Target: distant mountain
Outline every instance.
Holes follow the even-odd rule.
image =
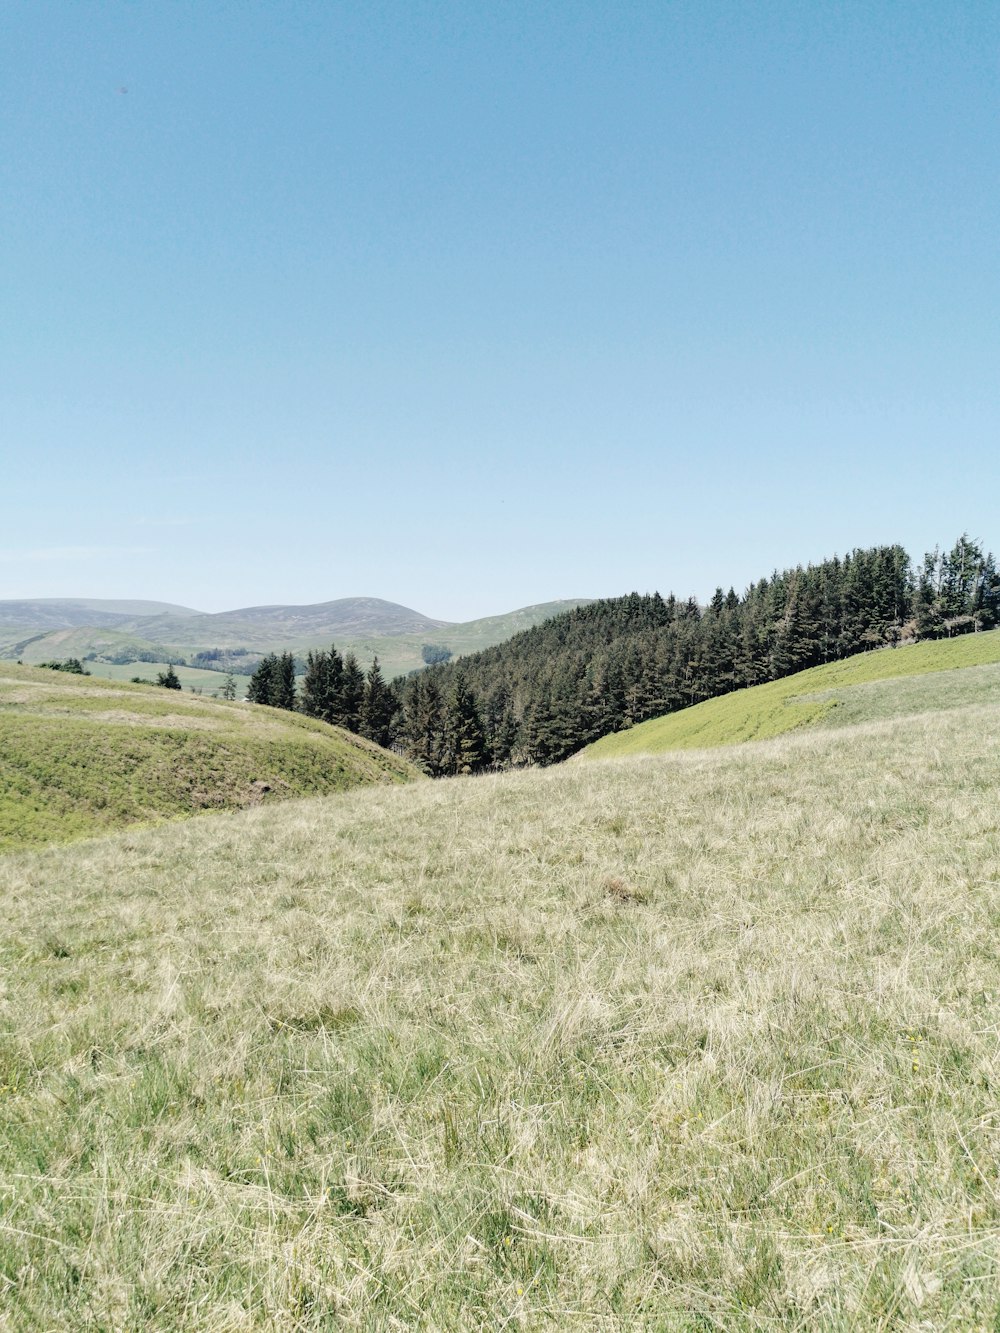
[[[356,597],[315,604],[254,606],[225,612],[197,616],[186,622],[165,615],[134,621],[129,627],[132,632],[154,642],[175,643],[197,643],[205,648],[226,644],[250,646],[277,644],[288,646],[323,643],[334,640],[421,633],[439,629],[450,623],[429,618],[412,609],[377,598]]]
[[[139,617],[170,616],[198,617],[203,614],[193,609],[157,601],[72,598],[60,599],[0,600],[0,626],[12,625],[20,629],[42,631],[87,626],[116,628]]]
[[[343,598],[320,604],[255,606],[221,613],[205,613],[173,607],[148,615],[127,615],[101,608],[129,606],[164,607],[158,603],[85,603],[78,599],[0,603],[0,657],[35,663],[72,656],[109,663],[187,661],[210,649],[246,649],[248,656],[236,660],[235,668],[251,671],[260,653],[290,651],[300,654],[335,643],[341,652],[353,651],[365,668],[377,654],[387,677],[418,670],[424,664],[423,647],[430,643],[455,658],[497,644],[562,612],[587,604],[588,599],[570,599],[523,607],[505,614],[462,623],[438,620],[380,598]],[[79,610],[86,605],[99,609],[88,613]],[[19,612],[6,615],[4,609],[17,607]]]

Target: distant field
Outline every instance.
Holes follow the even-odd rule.
[[[123,665],[115,665],[92,661],[82,663],[94,678],[129,682],[135,676],[140,676],[155,682],[158,673],[167,671],[169,665],[167,661],[155,663],[140,662]],[[206,694],[221,693],[227,674],[174,664],[174,669],[185,690],[200,689]],[[250,675],[238,675],[234,674],[238,699],[243,699],[250,679]]]
[[[839,725],[949,707],[996,697],[1000,682],[1000,630],[958,638],[866,653],[811,669],[786,678],[726,695],[601,738],[580,753],[581,760],[727,745],[770,738],[804,727]]]
[[[343,793],[0,858],[0,1326],[14,1330],[338,1329],[991,1330],[1000,1301],[1000,1056],[997,1041],[1000,917],[1000,705],[965,702],[962,707],[731,748]]]
[[[0,848],[85,836],[120,827],[216,809],[237,808],[291,796],[336,791],[359,785],[417,778],[410,764],[338,729],[288,712],[237,703],[230,704],[186,692],[123,684],[0,662]]]

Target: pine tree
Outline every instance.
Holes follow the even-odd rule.
[[[475,701],[460,673],[456,678],[445,712],[442,758],[442,766],[445,771],[456,774],[468,774],[480,771],[485,766],[486,754],[484,732]]]
[[[235,700],[236,694],[236,687],[235,680],[231,672],[226,675],[222,690],[222,698],[231,701]]]
[[[331,724],[339,724],[342,716],[342,693],[343,661],[335,646],[331,645],[330,651],[310,651],[307,656],[306,671],[303,678],[300,705],[302,712]]]
[[[354,653],[349,652],[344,656],[340,696],[340,715],[339,724],[354,733],[359,733],[361,724],[361,713],[365,688],[365,679]]]
[[[175,690],[181,690],[182,686],[171,662],[166,672],[158,673],[156,684],[162,687]]]
[[[408,756],[430,776],[438,776],[442,771],[444,712],[440,689],[431,673],[420,673],[407,682],[404,700],[403,733]]]
[[[364,693],[361,708],[360,734],[384,747],[389,745],[391,737],[391,728],[395,707],[395,701],[383,677],[377,655],[365,677]]]
[[[273,673],[278,659],[274,653],[263,656],[251,677],[247,692],[247,697],[250,702],[265,705],[271,705],[273,701]]]
[[[291,653],[285,653],[276,659],[272,669],[272,706],[288,710],[294,710],[296,699],[295,666],[294,658]]]

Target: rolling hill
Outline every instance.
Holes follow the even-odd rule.
[[[381,785],[0,857],[0,1183],[0,1324],[14,1328],[255,1328],[988,1329],[1000,1302],[996,1007],[1000,702],[972,691],[960,706],[796,732],[749,744],[406,786]],[[941,673],[824,687],[895,692],[945,678]],[[948,669],[970,682],[990,664]]]
[[[419,776],[406,762],[357,737],[299,715],[156,688],[110,682],[4,663],[0,665],[0,848],[83,836],[120,827],[216,809],[234,809],[299,795],[337,791],[357,785],[408,780]]]
[[[1000,697],[1000,629],[989,632],[863,653],[748,689],[739,690],[601,738],[580,752],[579,759],[597,759],[727,745],[777,736],[801,728],[843,726],[857,722],[963,706],[969,703]]]
[[[365,667],[377,654],[387,677],[406,673],[423,666],[422,649],[428,642],[447,648],[455,657],[488,647],[571,608],[586,604],[586,599],[565,600],[521,608],[506,614],[458,624],[435,620],[403,606],[373,598],[351,598],[313,605],[252,607],[218,614],[186,613],[181,609],[151,616],[127,617],[109,613],[88,623],[68,611],[59,625],[57,611],[41,613],[30,623],[3,620],[2,607],[30,607],[40,603],[0,603],[0,656],[35,663],[68,657],[97,658],[96,672],[101,672],[100,659],[142,654],[151,665],[195,657],[198,652],[219,648],[244,648],[255,654],[289,651],[301,653],[335,643],[342,652],[353,651]]]
[[[254,606],[220,613],[204,614],[188,619],[165,616],[135,620],[129,629],[152,642],[182,642],[203,647],[226,645],[263,646],[270,652],[272,645],[291,647],[326,644],[335,639],[352,639],[369,634],[384,636],[427,633],[442,628],[447,622],[432,619],[403,606],[376,598],[342,598],[319,604]]]
[[[129,624],[137,618],[167,616],[190,617],[202,614],[189,608],[153,601],[71,598],[65,599],[0,600],[0,627],[11,625],[28,630],[38,631],[84,625],[96,626]]]

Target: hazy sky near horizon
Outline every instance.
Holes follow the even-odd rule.
[[[401,3],[3,0],[0,52],[0,596],[152,597],[210,610],[371,594],[456,621],[550,599],[656,590],[694,596],[861,545],[900,540],[914,555],[965,530],[996,550],[1000,451],[1000,6],[951,0],[597,3]]]

